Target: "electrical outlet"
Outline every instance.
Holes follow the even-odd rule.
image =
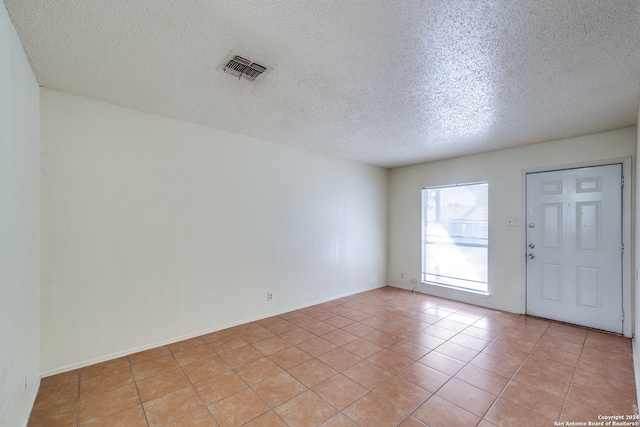
[[[273,294],[272,292],[268,292],[267,295],[267,301],[269,301],[269,302],[273,300]]]
[[[404,272],[401,272],[400,275],[401,278],[404,278]]]
[[[417,280],[415,279],[411,279],[411,284],[415,285],[417,284]]]

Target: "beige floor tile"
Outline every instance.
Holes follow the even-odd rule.
[[[287,427],[284,421],[273,411],[269,411],[244,425],[244,427]]]
[[[541,358],[536,359],[534,355],[524,363],[524,364],[513,378],[514,380],[532,387],[555,395],[559,398],[565,398],[570,386],[573,374],[575,369],[567,365]]]
[[[409,417],[402,422],[399,427],[425,427],[427,426],[423,423],[412,417]]]
[[[594,423],[603,421],[598,418],[598,416],[603,414],[602,409],[598,406],[585,406],[567,399],[565,403],[563,411],[559,421],[566,422],[570,421],[575,422],[583,422],[587,423],[590,421]]]
[[[287,320],[289,321],[289,322],[299,327],[300,328],[304,328],[304,327],[312,324],[317,322],[317,319],[314,318],[310,316],[308,316],[304,314],[300,314]]]
[[[410,414],[430,397],[432,393],[404,379],[397,376],[393,376],[389,380],[382,384],[373,391],[375,395],[382,398],[391,403],[406,414]]]
[[[358,338],[357,336],[346,331],[341,329],[337,329],[322,335],[322,338],[338,346],[342,346]]]
[[[420,363],[440,371],[448,375],[454,375],[461,369],[465,366],[464,362],[460,360],[436,351],[432,351],[426,355],[422,358],[417,361]]]
[[[577,367],[579,369],[594,373],[617,381],[624,382],[631,385],[635,385],[635,377],[629,374],[629,369],[616,364],[604,363],[593,359],[585,358],[580,358]]]
[[[581,353],[583,346],[580,344],[565,341],[565,340],[558,337],[553,336],[549,336],[545,334],[538,342],[536,346],[549,348],[563,351],[571,353],[578,355]]]
[[[133,377],[131,372],[131,368],[128,366],[126,367],[109,371],[80,381],[80,399],[82,400],[98,394],[120,388],[134,383]]]
[[[336,330],[336,327],[322,321],[320,321],[307,326],[303,329],[315,335],[320,336]]]
[[[171,344],[167,346],[172,353],[183,351],[191,348],[205,344],[204,340],[200,337],[196,337],[184,340]]]
[[[53,387],[56,387],[61,385],[78,384],[80,380],[80,368],[75,370],[47,377],[42,378],[40,384],[39,391],[45,391]]]
[[[54,387],[50,387],[43,392],[37,395],[32,411],[32,416],[41,414],[52,409],[59,408],[73,404],[77,404],[79,397],[79,382],[70,382],[68,383],[63,383]]]
[[[341,413],[338,413],[323,423],[320,427],[358,427],[354,422]]]
[[[272,408],[277,406],[298,395],[307,390],[307,387],[300,382],[288,373],[284,372],[257,384],[253,387],[254,391]]]
[[[411,342],[406,340],[403,340],[389,347],[388,350],[392,351],[401,355],[409,358],[414,361],[415,361],[421,358],[425,355],[430,352],[430,349]]]
[[[329,378],[337,373],[336,371],[317,359],[313,359],[289,370],[288,372],[298,380],[308,387],[312,387]]]
[[[281,335],[281,337],[293,345],[297,345],[315,338],[317,337],[316,335],[303,329],[298,328],[287,332]]]
[[[559,349],[541,346],[536,345],[531,352],[532,355],[542,357],[546,359],[565,364],[572,367],[576,366],[579,360],[579,355],[574,353],[564,351]]]
[[[362,338],[359,338],[344,345],[342,348],[351,352],[362,358],[367,358],[383,350],[384,348],[372,342]]]
[[[163,427],[217,427],[212,417],[207,408],[203,408],[175,420],[169,423],[164,425]]]
[[[371,393],[369,393],[358,400],[343,410],[342,413],[352,420],[358,425],[363,426],[395,426],[400,424],[408,415],[389,402]]]
[[[431,335],[444,340],[449,340],[459,332],[437,325],[439,324],[437,323],[426,328],[421,332]]]
[[[276,353],[285,349],[291,347],[292,344],[282,338],[278,336],[273,336],[273,337],[254,343],[253,347],[260,351],[263,355],[268,356],[272,354]]]
[[[451,376],[428,366],[418,363],[414,363],[399,373],[399,376],[408,381],[432,393],[434,393],[448,381],[450,380]]]
[[[221,355],[225,362],[232,368],[236,368],[243,365],[250,363],[265,357],[264,355],[257,350],[251,346],[245,346],[232,350]]]
[[[182,367],[192,364],[192,363],[200,361],[216,356],[216,354],[206,343],[201,345],[195,346],[185,350],[174,352],[173,354],[179,365]]]
[[[222,336],[216,338],[207,344],[218,354],[224,354],[230,351],[235,350],[239,348],[244,347],[249,345],[246,341],[241,338],[234,334]]]
[[[355,382],[344,375],[338,374],[313,387],[313,391],[339,410],[341,410],[368,392],[368,389]]]
[[[131,366],[131,368],[135,380],[138,381],[178,368],[178,364],[172,354],[167,354],[162,356],[139,363]]]
[[[507,359],[512,362],[521,364],[531,355],[527,352],[522,350],[511,342],[501,341],[496,340],[487,346],[483,351],[483,353],[491,354],[495,356],[501,357]]]
[[[410,342],[421,346],[430,350],[436,349],[440,345],[447,341],[443,339],[423,332],[421,332],[414,334],[410,335],[404,342]]]
[[[312,391],[308,390],[283,404],[275,408],[275,412],[284,420],[286,424],[292,427],[297,426],[303,427],[308,426],[318,426],[336,414],[337,410],[326,402]]]
[[[451,403],[446,400],[434,395],[416,410],[411,416],[431,427],[448,427],[452,426],[463,427],[467,427],[476,426],[479,422],[481,418]]]
[[[272,317],[259,322],[261,325],[275,334],[280,335],[295,329],[298,327],[285,320],[278,317]]]
[[[268,358],[265,357],[258,360],[247,364],[235,369],[235,371],[247,384],[251,386],[284,372],[280,367]]]
[[[496,399],[496,396],[481,389],[454,378],[452,378],[437,391],[436,395],[477,416],[483,417]]]
[[[93,396],[84,400],[79,402],[79,424],[81,425],[96,421],[137,405],[141,403],[136,387],[133,383],[124,387]]]
[[[472,365],[467,365],[456,374],[455,377],[465,382],[495,395],[499,395],[507,384],[510,381],[506,378],[494,373]]]
[[[470,336],[484,341],[491,342],[500,336],[500,332],[491,331],[489,330],[480,328],[472,325],[461,332],[459,335]]]
[[[195,383],[222,373],[231,369],[225,361],[220,356],[214,356],[198,362],[196,362],[187,366],[182,369],[185,374],[192,383]]]
[[[249,344],[256,343],[275,336],[275,334],[267,329],[262,327],[260,327],[255,329],[237,334]]]
[[[141,405],[137,405],[133,407],[109,416],[89,425],[91,427],[146,427],[148,426],[144,411]]]
[[[401,339],[393,335],[380,331],[375,331],[363,337],[364,339],[384,348],[387,348],[401,341]]]
[[[564,403],[564,399],[558,399],[557,396],[538,389],[533,388],[515,381],[511,381],[500,397],[502,398],[553,420],[559,420]]]
[[[312,356],[296,347],[291,347],[271,355],[270,359],[280,366],[282,368],[286,370],[290,369],[312,359]]]
[[[66,406],[56,408],[43,413],[38,416],[32,416],[28,423],[28,427],[75,427],[77,422],[77,403],[75,402]]]
[[[448,342],[444,343],[434,350],[434,351],[451,357],[461,361],[467,363],[475,357],[480,351],[452,342],[450,339]]]
[[[343,328],[355,322],[354,320],[338,315],[325,320],[325,322],[337,328]]]
[[[475,358],[470,361],[470,364],[502,376],[506,378],[510,378],[513,377],[521,365],[491,354],[485,353],[480,353]]]
[[[494,406],[490,410],[485,419],[499,427],[515,426],[530,427],[553,426],[555,420],[542,415],[503,399],[498,399]]]
[[[367,388],[372,389],[381,384],[393,375],[393,374],[366,360],[363,361],[341,372],[346,376],[358,383]]]
[[[363,360],[362,358],[342,348],[338,348],[325,353],[317,358],[338,372],[341,372],[350,367]]]
[[[235,427],[257,418],[269,410],[268,406],[250,389],[247,389],[226,398],[209,406],[210,411],[218,424],[222,427]]]
[[[231,395],[248,388],[247,384],[233,371],[226,372],[194,384],[194,388],[206,405],[207,404],[212,404]]]
[[[148,401],[143,404],[145,413],[150,427],[160,426],[189,414],[205,407],[202,401],[191,385],[164,395],[158,398]]]
[[[607,413],[612,414],[622,414],[627,415],[635,413],[634,405],[638,404],[634,394],[630,393],[607,393],[595,382],[588,385],[572,384],[568,396],[568,400],[579,404],[583,406],[592,407],[598,407]]]
[[[160,397],[171,392],[185,387],[190,385],[188,380],[181,369],[176,369],[144,380],[138,381],[137,385],[141,400],[144,402]]]
[[[344,330],[358,337],[362,337],[375,331],[375,329],[363,323],[357,322],[346,326],[342,328]]]
[[[396,373],[415,362],[411,359],[389,350],[385,349],[375,354],[367,359],[367,360],[392,373]]]
[[[86,380],[93,377],[115,370],[129,367],[129,359],[126,357],[121,357],[119,358],[100,363],[89,366],[81,369],[80,373],[81,377],[81,380]]]
[[[310,340],[304,342],[297,345],[297,347],[312,356],[317,357],[330,351],[338,347],[338,346],[328,341],[321,337],[317,337]]]

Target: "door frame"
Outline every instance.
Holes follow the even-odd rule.
[[[624,336],[631,338],[634,314],[632,310],[632,258],[632,253],[635,249],[632,245],[633,228],[632,219],[633,208],[632,203],[632,187],[634,182],[631,157],[627,157],[570,164],[562,164],[523,169],[521,179],[522,192],[521,205],[522,218],[520,251],[521,255],[522,292],[521,303],[525,313],[527,312],[526,297],[527,293],[526,248],[526,224],[527,174],[597,166],[603,166],[615,164],[621,164],[625,182],[622,188],[622,242],[625,248],[622,258],[622,292],[624,317],[622,328]]]

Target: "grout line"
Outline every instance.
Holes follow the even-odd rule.
[[[138,385],[138,381],[135,378],[132,367],[130,359],[126,356],[129,363],[128,365],[129,371],[130,369],[131,376],[137,391],[141,409],[145,418],[145,421],[147,425],[147,427],[149,426],[149,421],[143,403]]]
[[[78,381],[77,379],[78,385],[78,392],[76,406],[77,406],[76,415],[76,427],[80,426],[79,422],[80,412],[80,394],[81,380],[82,370],[80,369],[78,373]]]
[[[522,368],[526,362],[532,356],[531,351],[532,352],[549,329],[551,322],[544,330],[534,345],[531,350],[525,358],[520,364],[498,396],[485,415],[489,413],[504,393],[511,383],[515,381],[515,377]],[[509,401],[511,403],[515,405],[519,406],[532,412],[536,412],[531,410],[513,402]],[[505,331],[514,324],[517,320],[513,320],[515,321],[505,329]],[[519,318],[526,318],[527,316],[526,314]],[[504,335],[504,331],[496,340]]]
[[[576,362],[569,387],[566,393],[561,412],[558,421],[560,421],[563,417],[566,406],[569,400],[569,396],[572,389],[575,377],[581,357],[582,357],[582,353],[584,350],[584,346],[586,342],[586,339],[587,335],[585,335],[585,336],[578,359]]]

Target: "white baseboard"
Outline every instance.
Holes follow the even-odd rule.
[[[640,402],[640,345],[637,341],[636,337],[632,338],[633,351],[634,369],[636,389],[637,403],[635,409],[635,414],[639,414]]]
[[[388,284],[384,283],[369,287],[309,302],[264,314],[227,323],[203,330],[144,345],[86,360],[39,373],[42,378],[70,371],[114,359],[161,346],[208,334],[240,325],[297,310],[319,304],[387,286]]]
[[[37,378],[34,383],[34,385],[31,390],[27,406],[25,408],[20,426],[23,427],[27,427],[29,420],[39,389],[41,380]]]

